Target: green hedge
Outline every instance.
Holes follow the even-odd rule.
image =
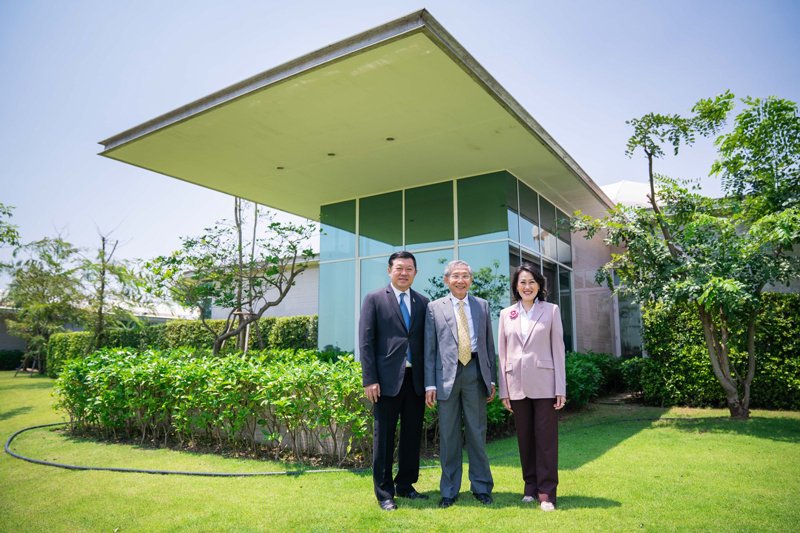
[[[310,351],[288,350],[245,358],[235,355],[219,357],[199,356],[188,348],[174,350],[137,352],[129,349],[105,349],[83,358],[69,360],[63,366],[56,387],[59,408],[68,413],[73,431],[98,433],[109,438],[133,438],[162,443],[206,443],[222,449],[268,449],[277,457],[289,450],[298,461],[321,455],[339,463],[353,461],[355,456],[365,457],[369,446],[371,415],[363,395],[360,366],[351,356],[344,356],[333,362],[323,362]]]
[[[186,347],[180,349],[139,351],[127,348],[106,349],[62,362],[57,383],[58,407],[66,412],[75,431],[89,431],[110,438],[133,438],[157,442],[206,443],[225,449],[266,447],[278,456],[289,449],[298,460],[314,455],[323,455],[342,463],[368,459],[372,416],[363,396],[360,366],[350,354],[334,354],[301,349],[253,351],[245,359],[239,355],[208,356],[207,352]],[[603,355],[569,353],[566,367],[570,408],[579,408],[598,394],[604,380],[602,368],[612,368]],[[488,406],[487,414],[489,434],[504,434],[511,427],[510,416],[497,399]],[[436,446],[438,418],[435,410],[426,410],[425,429],[429,446]],[[66,335],[56,342],[70,342],[83,336]]]
[[[649,404],[667,406],[675,405],[723,407],[726,403],[724,393],[712,370],[699,319],[691,311],[670,309],[657,304],[643,311],[645,348],[649,356],[641,365],[640,383],[644,401]],[[767,293],[763,295],[766,301],[765,312],[758,316],[756,342],[756,371],[751,390],[751,408],[800,410],[800,335],[800,294]],[[733,348],[732,360],[743,362],[747,356]]]
[[[206,350],[212,347],[214,337],[199,320],[175,320],[161,324],[149,325],[135,329],[120,329],[110,330],[106,347],[124,347],[142,350],[151,349],[166,350],[184,347],[200,350]],[[310,350],[316,349],[318,324],[315,316],[271,317],[262,318],[251,328],[248,346],[250,350],[268,349],[273,348],[279,349]],[[56,377],[64,361],[71,358],[84,357],[92,352],[91,332],[70,332],[53,335],[47,351],[47,363],[48,375]],[[208,325],[215,330],[221,331],[224,326],[224,320],[207,320]],[[223,350],[223,354],[235,352],[235,339],[231,339]],[[329,361],[336,359],[335,354],[328,354]]]
[[[16,370],[20,365],[24,352],[20,350],[0,350],[0,370]]]
[[[46,363],[47,374],[51,377],[57,377],[66,361],[78,358],[82,358],[91,353],[93,346],[93,336],[92,332],[83,331],[79,332],[72,332],[58,333],[51,335],[47,348]]]

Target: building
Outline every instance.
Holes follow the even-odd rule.
[[[367,292],[386,283],[386,259],[392,251],[408,248],[419,259],[416,289],[426,292],[431,278],[442,276],[442,260],[463,258],[475,268],[498,265],[498,273],[507,273],[522,261],[535,262],[546,275],[553,302],[560,303],[568,348],[619,353],[619,319],[609,290],[594,283],[595,271],[611,257],[600,237],[589,241],[571,234],[563,220],[575,210],[602,217],[612,202],[580,167],[493,77],[424,9],[286,63],[102,141],[101,155],[321,222],[318,300],[321,345],[354,350],[360,300]]]

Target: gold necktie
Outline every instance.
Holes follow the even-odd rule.
[[[458,337],[458,359],[465,367],[470,361],[472,357],[471,352],[471,342],[468,321],[464,308],[464,301],[458,301],[457,323]]]

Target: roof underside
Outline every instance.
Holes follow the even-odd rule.
[[[611,203],[581,169],[427,12],[423,10],[276,68],[106,140],[101,155],[309,218],[318,219],[321,205],[503,169],[507,169],[567,212],[577,209],[599,216]]]

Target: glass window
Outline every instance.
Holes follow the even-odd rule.
[[[621,356],[626,358],[631,357],[643,355],[642,323],[641,308],[629,297],[623,296],[619,296],[618,302],[621,348]]]
[[[557,209],[557,218],[556,222],[557,226],[557,259],[563,264],[570,266],[572,265],[571,243],[570,222],[570,217],[563,212]]]
[[[355,200],[321,206],[320,217],[321,226],[320,239],[320,261],[355,257]]]
[[[559,294],[557,273],[556,269],[556,265],[547,261],[543,261],[542,268],[542,274],[545,278],[547,295],[546,301],[553,303],[558,304],[558,300]]]
[[[454,238],[453,189],[452,181],[405,190],[405,227],[406,249],[411,250],[451,245]]]
[[[417,253],[414,254],[417,262],[418,272],[413,284],[413,289],[421,293],[432,300],[444,296],[449,292],[443,282],[443,275],[445,264],[454,259],[454,253],[452,248],[448,249]]]
[[[507,241],[465,246],[459,246],[459,259],[466,261],[472,269],[475,282],[470,292],[489,301],[493,317],[493,323],[496,328],[500,310],[510,304],[509,248]]]
[[[551,203],[543,198],[540,198],[541,232],[539,238],[541,248],[541,252],[544,256],[557,259],[556,217],[555,208]]]
[[[488,174],[461,179],[457,181],[458,209],[459,214],[458,231],[460,243],[471,243],[509,237],[509,224],[513,223],[513,232],[516,240],[516,178],[507,172],[497,172]],[[509,210],[513,206],[513,213]]]
[[[510,176],[506,185],[506,193],[508,228],[508,238],[513,241],[519,242],[520,238],[520,224],[518,190],[518,181],[515,176]]]
[[[362,303],[366,295],[370,292],[382,287],[386,287],[389,283],[388,266],[388,255],[379,257],[360,260],[360,295],[359,302]]]
[[[572,324],[571,274],[567,269],[559,268],[559,304],[563,329],[564,342],[567,351],[574,350],[574,340]]]
[[[351,260],[329,263],[320,263],[319,320],[318,342],[321,349],[332,347],[351,352],[355,350],[355,262]]]
[[[539,225],[538,202],[538,194],[521,182],[519,184],[519,197],[520,213],[519,226],[520,235],[519,237],[521,245],[536,253],[540,253],[539,238],[540,227]]]
[[[359,199],[359,256],[365,256],[383,254],[390,254],[395,250],[402,247],[402,193],[399,191],[390,193]]]

